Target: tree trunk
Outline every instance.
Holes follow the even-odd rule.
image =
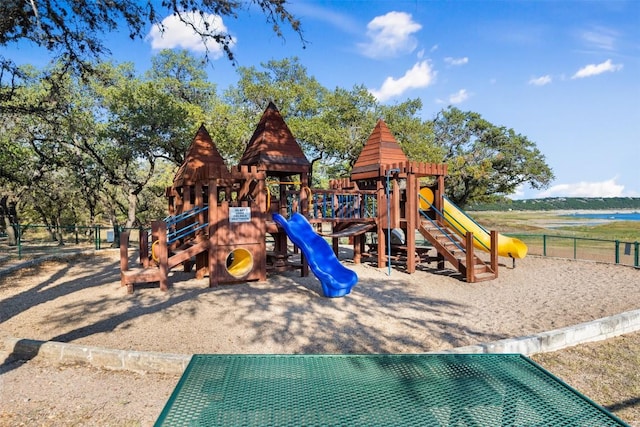
[[[7,234],[8,242],[7,242],[9,246],[17,246],[18,242],[18,233],[17,224],[18,222],[15,202],[8,202],[8,196],[3,196],[0,200],[0,230],[4,230]]]
[[[136,218],[137,203],[138,201],[137,192],[130,192],[128,196],[128,200],[129,204],[128,209],[127,220],[124,227],[128,229],[133,228]]]
[[[58,216],[55,221],[56,226],[55,227],[55,233],[56,239],[58,242],[58,246],[64,246],[64,242],[63,238],[62,227],[60,223],[60,219]]]
[[[5,216],[3,219],[4,219],[4,223],[6,234],[7,232],[8,244],[10,246],[17,246],[18,243],[17,238],[17,231],[14,225],[10,222],[9,218]]]

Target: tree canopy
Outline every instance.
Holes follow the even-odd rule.
[[[527,184],[534,188],[542,188],[548,185],[554,177],[552,170],[545,162],[545,158],[532,141],[512,129],[494,125],[482,118],[480,114],[472,112],[464,112],[452,106],[438,113],[433,122],[434,142],[443,155],[441,161],[448,164],[449,168],[445,186],[448,195],[454,203],[464,206],[470,202],[484,202],[493,200],[497,197],[513,194],[519,185]]]
[[[287,9],[283,0],[179,0],[145,1],[123,0],[102,1],[84,0],[9,0],[0,2],[0,46],[27,41],[52,53],[52,62],[60,64],[59,71],[64,72],[93,73],[93,63],[110,53],[105,46],[104,39],[108,33],[125,25],[131,39],[142,39],[152,24],[164,31],[162,20],[166,15],[173,15],[200,36],[208,52],[211,43],[218,44],[230,60],[235,61],[231,48],[233,40],[231,35],[211,26],[204,17],[208,14],[235,18],[242,7],[256,5],[265,16],[266,22],[278,36],[282,36],[282,25],[288,26],[296,32],[304,44],[300,22]],[[25,76],[23,71],[10,59],[0,54],[0,108],[7,107],[3,102],[10,99]],[[55,75],[46,75],[50,80],[55,81]],[[38,109],[36,104],[31,109]]]
[[[517,186],[526,183],[536,188],[545,187],[553,176],[542,155],[532,141],[510,129],[490,124],[478,114],[449,107],[430,120],[421,118],[422,101],[411,99],[391,105],[381,105],[364,86],[326,88],[311,75],[296,57],[270,61],[258,67],[238,67],[239,82],[220,95],[202,70],[202,62],[185,51],[167,51],[154,56],[150,70],[143,74],[136,73],[133,65],[98,61],[92,64],[93,73],[85,76],[63,73],[64,63],[57,63],[43,71],[28,67],[20,68],[25,78],[16,89],[17,97],[3,102],[5,108],[0,112],[0,196],[11,194],[21,215],[30,221],[55,227],[67,223],[90,225],[103,222],[130,227],[162,217],[165,212],[164,188],[169,184],[200,124],[205,123],[216,146],[230,166],[236,164],[268,102],[275,102],[313,167],[313,186],[324,185],[329,178],[346,177],[379,118],[383,118],[410,160],[449,164],[446,194],[460,206],[514,193]],[[41,104],[48,114],[27,113],[19,106]],[[44,75],[57,75],[55,97],[51,96],[52,81]]]

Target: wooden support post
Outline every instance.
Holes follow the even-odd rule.
[[[407,250],[407,272],[411,274],[416,271],[416,238],[418,206],[418,191],[417,178],[415,174],[409,174],[407,177],[406,195],[407,199],[405,203],[405,213],[407,228],[405,235]]]
[[[200,253],[196,255],[196,262],[195,279],[201,279],[205,277],[207,273],[208,269],[207,265],[208,263],[208,251]]]
[[[301,277],[308,277],[309,275],[309,265],[307,260],[303,253],[301,252],[300,254],[301,258]]]
[[[354,264],[360,264],[361,262],[361,255],[364,250],[364,234],[361,234],[353,237],[353,246],[354,250],[353,255],[353,260]]]
[[[435,207],[438,211],[443,212],[443,201],[442,197],[443,197],[445,192],[444,189],[444,175],[439,175],[437,178],[436,188],[434,192],[434,203]]]
[[[390,207],[391,221],[391,228],[400,228],[400,189],[398,179],[395,178],[390,181],[393,185],[391,193]]]
[[[149,248],[148,235],[147,231],[140,227],[139,230],[139,259],[140,265],[145,268],[149,267]]]
[[[258,260],[253,260],[259,272],[259,281],[263,282],[267,280],[266,267],[266,223],[267,213],[265,212],[266,202],[265,176],[262,173],[257,182],[256,189],[257,194],[252,207],[252,214],[257,222],[258,233],[256,237],[259,244],[259,251]]]
[[[384,185],[384,178],[379,178],[377,181],[377,235],[378,246],[377,263],[377,268],[383,268],[386,260],[386,243],[385,229],[387,226],[387,200]]]
[[[216,250],[218,245],[217,234],[220,208],[218,204],[218,181],[214,179],[209,179],[209,185],[208,232],[209,243],[208,256],[209,287],[216,287],[219,283],[216,268]]]
[[[308,173],[300,173],[300,203],[299,210],[302,215],[307,216],[309,203],[310,201],[308,191],[311,191],[304,188],[309,189],[308,178]]]
[[[125,231],[120,234],[120,268],[121,272],[128,271],[129,267],[128,266],[128,251],[129,235],[129,231]],[[126,285],[123,274],[121,274],[121,284],[122,286]]]
[[[183,188],[183,203],[182,212],[184,212],[189,210],[194,207],[193,206],[191,202],[191,198],[192,186],[186,185]]]
[[[498,260],[498,237],[499,235],[497,231],[491,229],[490,235],[490,239],[491,249],[490,254],[491,258],[490,261],[492,270],[495,276],[493,277],[497,278],[499,269]]]
[[[468,283],[474,283],[475,281],[474,249],[473,240],[473,233],[468,231],[467,232],[465,236],[465,241],[466,249],[465,247],[466,259],[466,279]]]
[[[158,243],[156,246],[160,275],[159,284],[162,291],[168,291],[168,272],[169,274],[168,262],[167,230],[165,221],[158,221],[153,224],[157,224],[156,233]]]

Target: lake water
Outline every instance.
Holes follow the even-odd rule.
[[[582,213],[568,214],[563,216],[574,218],[578,218],[596,220],[619,221],[640,221],[640,212],[636,212],[616,213],[608,212],[610,213]]]

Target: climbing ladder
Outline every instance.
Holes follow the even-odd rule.
[[[470,283],[495,279],[498,275],[497,249],[497,232],[491,231],[491,247],[486,249],[491,253],[491,260],[486,262],[475,254],[474,248],[477,238],[470,232],[462,228],[460,224],[455,223],[446,218],[446,216],[420,195],[420,198],[430,205],[430,212],[436,213],[433,219],[427,212],[421,209],[419,211],[421,218],[418,230],[432,245],[436,250],[440,258],[439,268],[444,268],[444,261],[448,262],[465,277],[466,281]]]
[[[181,264],[185,264],[185,270],[191,270],[191,258],[209,249],[209,241],[204,232],[209,223],[198,221],[207,213],[208,207],[204,207],[197,207],[183,213],[165,218],[152,224],[152,243],[149,247],[148,238],[141,238],[141,267],[129,269],[128,262],[128,245],[129,237],[128,233],[122,233],[120,245],[121,285],[126,286],[129,293],[133,292],[134,283],[147,283],[158,282],[161,290],[168,290],[168,273],[174,267]]]

